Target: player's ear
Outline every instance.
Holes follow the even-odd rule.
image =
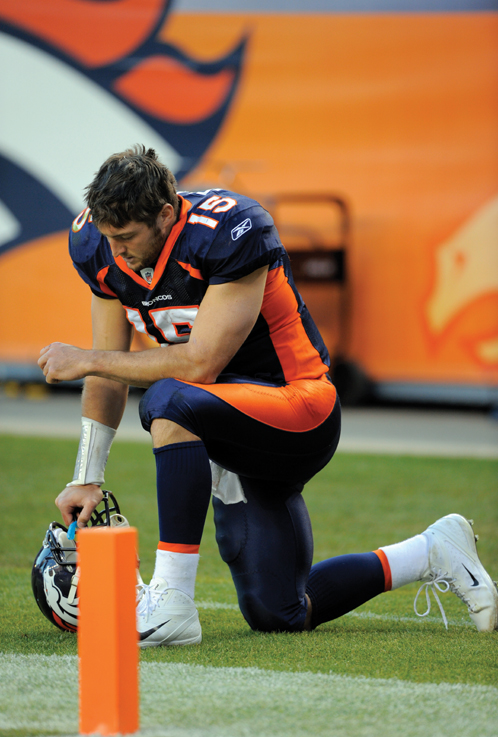
[[[159,214],[159,218],[161,219],[163,227],[170,227],[175,223],[176,219],[175,211],[173,207],[170,203],[165,203],[162,208]]]

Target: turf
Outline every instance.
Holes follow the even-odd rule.
[[[207,666],[145,662],[140,668],[141,708],[140,734],[144,737],[301,737],[308,735],[315,737],[418,737],[430,735],[441,737],[495,735],[498,715],[497,688],[448,684],[418,684],[392,679],[369,679],[327,674],[280,672],[250,668],[216,668]],[[25,737],[26,732],[47,735],[74,735],[78,730],[77,657],[3,655],[0,659],[0,678],[10,676],[1,695],[5,708],[0,714],[0,723],[15,725],[8,737]],[[37,692],[47,692],[46,683],[59,685],[48,691],[44,702],[45,708],[40,710]],[[19,702],[18,691],[24,692],[23,708],[16,713],[14,704]]]
[[[498,686],[498,635],[479,633],[470,624],[464,604],[451,594],[441,596],[451,626],[446,632],[435,603],[425,621],[414,616],[413,601],[418,586],[412,586],[375,598],[350,615],[303,634],[264,634],[251,632],[238,611],[232,580],[216,549],[212,519],[209,515],[202,543],[196,598],[199,603],[203,632],[203,644],[189,648],[157,648],[141,652],[141,663],[173,664],[219,668],[254,668],[284,673],[299,672],[380,679],[397,679],[411,683]],[[474,519],[481,559],[493,577],[498,578],[497,493],[498,461],[488,460],[429,458],[338,454],[324,471],[308,484],[305,494],[314,527],[316,560],[343,553],[368,551],[420,532],[438,517],[453,511]],[[0,543],[0,652],[24,655],[76,655],[76,638],[53,627],[38,611],[30,587],[30,570],[50,520],[59,518],[52,501],[72,474],[77,441],[0,436],[0,479],[2,519]],[[106,472],[106,486],[116,493],[124,514],[139,531],[141,568],[144,579],[151,575],[157,538],[154,465],[150,448],[142,444],[116,442]]]

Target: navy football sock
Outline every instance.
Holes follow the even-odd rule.
[[[383,592],[385,588],[384,572],[381,561],[375,553],[365,553],[339,556],[315,564],[311,569],[306,590],[312,605],[311,627],[314,628],[320,624],[336,618],[356,608],[365,602]]]
[[[200,544],[206,516],[211,496],[211,472],[208,455],[204,445],[200,440],[173,444],[153,449],[156,459],[157,481],[157,493],[160,542],[191,546]]]

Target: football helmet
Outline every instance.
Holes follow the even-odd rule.
[[[31,580],[34,596],[40,610],[51,623],[65,631],[77,632],[78,614],[78,590],[79,569],[77,565],[76,541],[68,539],[68,529],[63,525],[55,521],[50,524],[45,536],[42,547],[36,556],[32,570]],[[88,526],[129,526],[128,522],[121,512],[113,493],[103,490],[104,497],[92,515]]]

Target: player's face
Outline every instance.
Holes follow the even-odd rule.
[[[155,265],[174,222],[174,213],[167,210],[167,213],[161,212],[153,226],[149,226],[144,223],[130,221],[124,228],[115,228],[110,225],[102,224],[99,228],[100,232],[107,238],[114,258],[121,256],[130,270],[137,272],[146,267]],[[168,208],[173,209],[169,204]]]

